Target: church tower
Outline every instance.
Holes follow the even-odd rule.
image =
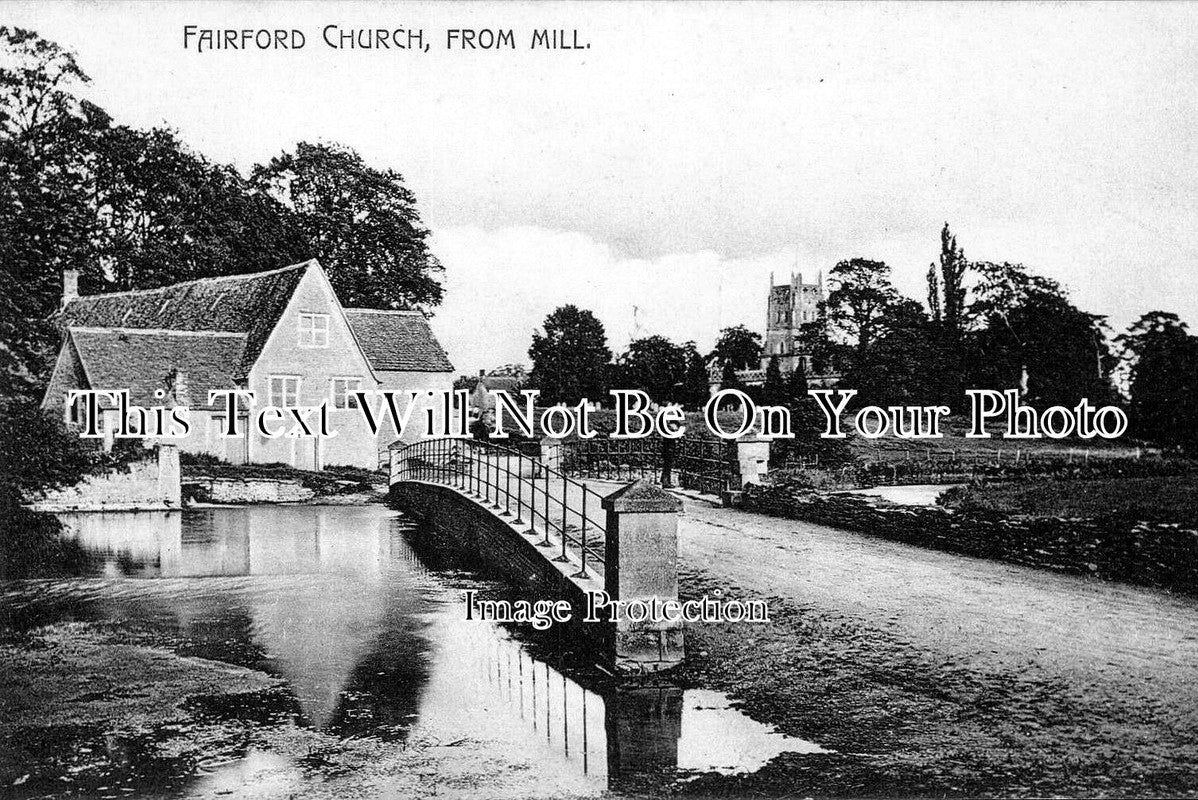
[[[777,354],[782,372],[789,373],[799,366],[810,372],[809,355],[803,351],[799,339],[802,325],[819,321],[819,305],[824,299],[821,271],[815,283],[808,284],[803,282],[802,273],[792,273],[789,283],[775,286],[772,272],[767,305],[767,322],[762,365],[763,369],[767,367],[771,357]]]

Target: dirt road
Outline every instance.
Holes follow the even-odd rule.
[[[739,693],[755,716],[837,749],[843,757],[823,765],[838,783],[807,763],[763,771],[761,789],[836,793],[1101,794],[1198,793],[1198,600],[922,549],[801,522],[764,517],[688,500],[679,532],[684,594],[718,590],[770,598],[777,619],[771,626],[699,626],[695,631],[696,677]]]

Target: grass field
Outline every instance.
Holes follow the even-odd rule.
[[[1146,521],[1169,522],[1190,525],[1198,525],[1198,475],[1162,477],[1044,481],[1009,483],[996,483],[951,490],[941,499],[947,505],[965,510],[977,510],[1021,515],[1087,518],[1112,515]]]
[[[941,426],[944,437],[939,439],[913,440],[900,439],[888,434],[878,439],[867,439],[858,435],[853,427],[851,417],[846,415],[844,428],[854,454],[863,461],[887,461],[934,458],[976,458],[1008,463],[1019,457],[1053,455],[1067,459],[1071,457],[1080,460],[1088,458],[1133,458],[1149,454],[1148,449],[1139,447],[1124,437],[1115,440],[1070,438],[1064,439],[1004,439],[995,432],[1000,426],[990,425],[992,436],[988,438],[965,438],[969,420],[963,416],[946,417]]]

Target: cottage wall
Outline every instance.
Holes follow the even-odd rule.
[[[269,382],[271,376],[299,376],[298,406],[317,406],[328,400],[330,427],[337,436],[322,439],[281,437],[268,438],[255,431],[249,434],[249,460],[254,463],[282,462],[303,469],[319,469],[329,465],[349,465],[372,469],[378,467],[378,441],[371,435],[360,411],[356,409],[333,410],[331,393],[333,378],[359,378],[363,389],[375,389],[378,384],[344,317],[331,286],[318,269],[309,269],[297,287],[250,373],[247,388],[255,392],[258,407],[270,403]],[[300,313],[328,314],[328,344],[324,347],[300,346]]]

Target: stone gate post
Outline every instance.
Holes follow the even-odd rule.
[[[540,441],[540,463],[547,468],[560,471],[562,466],[563,445],[560,438],[545,436]]]
[[[761,479],[768,471],[768,465],[770,450],[770,440],[756,436],[751,435],[737,439],[735,443],[737,464],[739,477],[738,484],[732,488],[739,490],[744,488],[745,484],[761,484]]]
[[[651,602],[656,597],[658,604],[678,599],[677,557],[677,532],[681,501],[657,486],[642,478],[603,499],[603,506],[607,514],[605,550],[605,591],[614,600]],[[681,662],[684,655],[683,621],[619,619],[614,624],[616,666],[625,671],[652,672],[671,667]]]

